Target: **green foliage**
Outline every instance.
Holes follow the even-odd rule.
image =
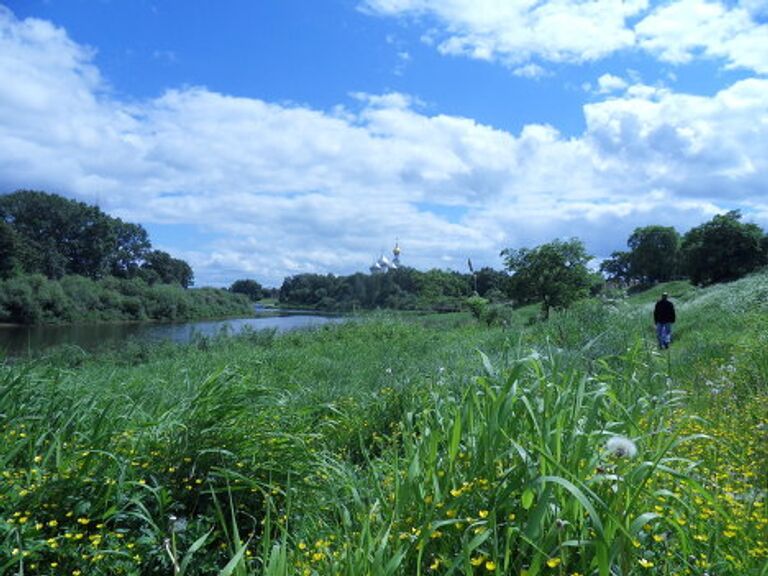
[[[438,270],[423,272],[407,267],[402,267],[383,274],[356,274],[345,276],[302,274],[286,278],[281,286],[279,296],[281,303],[293,306],[316,308],[330,310],[344,310],[385,308],[404,310],[427,309],[452,310],[460,309],[466,296],[470,292],[471,276],[457,272]]]
[[[601,262],[600,269],[602,273],[606,274],[609,279],[624,282],[629,282],[633,279],[631,264],[631,253],[624,251],[615,251],[611,253],[610,257]]]
[[[187,263],[159,250],[152,250],[146,230],[140,225],[126,222],[106,215],[98,207],[67,199],[57,195],[34,191],[19,191],[0,196],[0,279],[18,273],[40,273],[51,279],[59,279],[66,275],[75,275],[96,279],[110,275],[127,279],[140,276],[149,283],[178,284],[185,288],[193,285],[193,271]]]
[[[548,317],[551,307],[566,307],[587,295],[592,282],[590,273],[586,265],[590,259],[582,242],[575,237],[567,241],[555,240],[532,249],[525,248],[517,250],[505,249],[501,254],[504,258],[506,267],[512,274],[511,280],[513,293],[519,302],[541,302],[544,317]]]
[[[13,275],[17,272],[19,265],[19,240],[17,235],[13,228],[0,219],[0,279],[7,278]]]
[[[5,322],[13,322],[25,324],[34,324],[42,321],[42,310],[33,288],[37,282],[35,277],[17,277],[0,282],[0,318]]]
[[[113,242],[110,219],[96,207],[90,206],[55,195],[32,191],[21,191],[0,197],[0,219],[12,226],[23,242],[27,244],[31,254],[26,262],[28,271],[40,272],[51,278],[57,278],[67,273],[99,277],[107,271],[108,258]]]
[[[636,228],[627,241],[630,250],[626,252],[621,251],[615,252],[601,264],[601,271],[605,273],[612,279],[626,282],[635,281],[645,285],[651,285],[655,283],[669,281],[679,273],[679,262],[680,236],[674,228],[655,225]]]
[[[171,257],[168,253],[158,250],[154,250],[144,255],[144,261],[140,267],[139,274],[147,283],[152,284],[158,283],[163,284],[177,284],[184,288],[187,288],[192,285],[194,276],[191,268],[185,261]]]
[[[722,215],[717,215],[710,221],[690,230],[683,238],[682,251],[686,269],[692,282],[705,285],[737,279],[753,271],[766,264],[766,255],[763,250],[765,234],[760,227],[754,224],[740,222],[741,216],[740,211],[732,211]]]
[[[0,281],[0,322],[31,324],[158,320],[167,321],[247,315],[252,314],[252,308],[247,297],[221,289],[206,288],[187,290],[176,284],[148,284],[140,278],[124,279],[108,276],[96,281],[82,276],[65,276],[59,280],[50,280],[41,274],[21,275]]]
[[[644,283],[653,283],[669,281],[676,275],[678,266],[680,240],[680,236],[673,227],[667,227],[655,225],[635,229],[627,242],[630,252],[630,265],[632,277]]]
[[[583,301],[523,330],[523,317],[510,326],[489,329],[473,321],[429,326],[385,317],[307,332],[218,338],[183,346],[132,345],[100,357],[72,351],[0,368],[0,572],[29,574],[187,574],[296,575],[559,574],[610,575],[681,574],[760,575],[768,556],[765,544],[768,406],[766,341],[768,310],[766,274],[705,290],[678,283],[665,286],[679,302],[679,337],[670,351],[656,351],[649,319],[653,299],[644,294],[619,302]]]
[[[152,248],[147,232],[141,225],[122,222],[119,218],[111,221],[115,244],[108,260],[110,272],[114,276],[124,278],[132,278],[136,276],[143,261]]]
[[[242,294],[246,296],[252,301],[257,301],[261,299],[265,296],[265,292],[261,284],[252,279],[242,279],[234,282],[229,288],[230,292]]]
[[[479,296],[472,296],[466,300],[466,304],[471,313],[473,317],[479,320],[482,319],[488,308],[489,301],[486,299]]]
[[[510,279],[509,275],[504,272],[488,267],[484,267],[474,273],[476,285],[474,287],[478,294],[491,300],[501,300],[507,297],[510,287],[509,285]]]

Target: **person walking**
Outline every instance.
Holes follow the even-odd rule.
[[[675,306],[668,299],[668,293],[664,292],[661,297],[656,303],[654,310],[654,320],[656,328],[658,343],[660,349],[668,349],[671,342],[672,330],[672,325],[676,320]]]

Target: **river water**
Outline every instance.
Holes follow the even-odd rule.
[[[177,323],[127,323],[54,326],[30,326],[0,325],[0,359],[5,356],[21,356],[36,353],[58,345],[73,345],[90,351],[109,346],[113,347],[125,341],[152,342],[171,341],[184,344],[199,336],[215,336],[225,331],[230,334],[236,334],[244,330],[274,330],[281,332],[319,326],[327,323],[340,322],[344,318],[289,312],[260,312],[254,317],[220,320]]]

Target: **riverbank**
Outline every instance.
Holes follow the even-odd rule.
[[[128,279],[109,276],[97,280],[75,275],[65,276],[60,279],[49,279],[39,274],[24,274],[0,281],[0,322],[24,325],[44,325],[146,321],[177,321],[250,315],[252,311],[252,302],[243,295],[216,288],[184,288],[177,284],[149,283],[139,277]]]
[[[714,288],[677,293],[679,318],[671,351],[658,353],[649,324],[651,300],[645,296],[608,304],[592,300],[530,327],[525,317],[492,328],[464,316],[439,325],[384,316],[367,321],[283,334],[256,333],[183,346],[148,347],[142,357],[118,350],[108,356],[86,355],[75,364],[63,356],[0,368],[0,456],[7,471],[0,479],[0,572],[109,574],[174,573],[174,562],[187,574],[233,573],[250,574],[606,574],[620,569],[623,574],[676,573],[758,574],[768,557],[766,508],[768,404],[766,276]]]

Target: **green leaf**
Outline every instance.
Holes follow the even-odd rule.
[[[462,422],[461,413],[457,411],[455,415],[452,427],[449,448],[449,460],[453,462],[458,452],[461,438]]]
[[[487,355],[483,351],[477,350],[481,357],[483,366],[488,376],[493,377],[497,374],[491,363]]]
[[[566,479],[556,476],[543,476],[538,481],[542,483],[552,482],[558,484],[567,490],[576,498],[592,519],[595,528],[598,533],[602,535],[603,529],[602,523],[594,507],[582,490]]]
[[[630,534],[634,534],[639,533],[643,526],[654,520],[662,517],[661,515],[653,512],[648,512],[642,514],[635,519],[631,524],[629,530]]]
[[[528,488],[523,493],[521,497],[521,503],[524,510],[529,510],[533,503],[535,494],[532,489]]]
[[[205,543],[214,529],[211,529],[193,543],[185,554],[182,560],[178,576],[183,576],[185,573],[194,553],[198,551]]]
[[[248,546],[241,546],[238,551],[220,572],[218,576],[230,576],[234,571],[240,564],[242,560],[244,554]]]
[[[421,467],[420,469],[419,453],[417,452],[414,456],[409,466],[408,473],[408,479],[411,481],[415,480],[420,474]]]

